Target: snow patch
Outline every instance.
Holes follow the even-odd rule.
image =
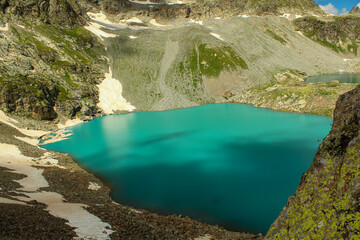
[[[171,26],[173,25],[164,25],[157,23],[155,19],[152,19],[152,21],[151,19],[149,23],[153,25],[153,26],[162,27],[166,27]]]
[[[58,131],[51,134],[48,134],[42,137],[41,138],[41,142],[37,145],[43,145],[51,143],[53,143],[68,139],[68,137],[72,135],[72,133],[70,130],[64,129],[62,129]]]
[[[0,143],[0,166],[11,170],[16,173],[27,176],[24,178],[16,181],[22,186],[16,191],[27,197],[21,196],[16,198],[20,201],[16,201],[9,199],[0,198],[0,202],[4,203],[19,204],[24,204],[29,201],[35,200],[48,206],[46,209],[51,215],[68,220],[68,225],[75,228],[74,230],[80,239],[109,239],[109,235],[114,231],[108,229],[111,227],[108,223],[103,222],[97,217],[91,214],[84,209],[87,205],[82,204],[66,202],[62,195],[54,192],[41,191],[41,189],[50,186],[42,174],[44,170],[33,167],[33,159],[22,155],[19,149],[15,145],[4,144]]]
[[[77,239],[86,239],[90,240],[94,239],[101,240],[110,239],[109,235],[114,231],[106,228],[112,227],[107,223],[103,222],[96,216],[91,214],[84,209],[88,205],[76,203],[70,203],[66,202],[62,195],[54,192],[34,192],[32,193],[26,193],[32,199],[42,203],[45,203],[47,206],[46,210],[53,216],[62,218],[68,220],[68,225],[76,228],[74,230],[78,237]]]
[[[37,146],[38,142],[38,141],[37,139],[24,137],[15,136],[15,138],[19,140],[27,143],[34,146]]]
[[[168,2],[168,5],[173,5],[180,4],[178,5],[184,4],[185,4],[185,3],[181,1],[176,1],[178,2]]]
[[[192,19],[190,19],[190,22],[195,23],[200,25],[204,25],[203,22],[204,21],[196,21]]]
[[[131,35],[127,37],[131,38],[129,39],[135,39],[139,37]]]
[[[4,27],[0,27],[0,31],[8,31],[9,30],[8,23],[6,23]]]
[[[70,119],[65,122],[65,124],[60,124],[62,123],[57,124],[58,128],[61,129],[68,127],[71,127],[81,123],[83,122],[79,119],[77,118],[73,119],[71,119],[70,121]]]
[[[128,19],[124,20],[124,19],[119,22],[126,24],[133,23],[143,24],[143,20],[142,22],[139,18],[135,17],[130,18],[132,19]]]
[[[87,12],[87,15],[93,20],[98,21],[103,23],[112,24],[114,23],[112,22],[111,21],[107,19],[106,15],[102,12],[98,13],[91,12]]]
[[[20,201],[4,198],[0,197],[0,203],[5,204],[15,204],[22,205],[26,205],[26,203]]]
[[[303,33],[300,31],[296,31],[296,32],[305,37]]]
[[[19,131],[23,134],[32,137],[39,137],[44,135],[48,133],[48,132],[37,130],[31,130],[20,128],[14,125],[13,123],[18,123],[16,120],[12,119],[7,116],[6,116],[4,112],[0,110],[0,122],[2,122],[18,130]]]
[[[96,183],[92,182],[89,182],[89,184],[88,189],[91,190],[96,191],[100,189],[102,187]]]
[[[225,40],[223,38],[222,39],[220,35],[212,32],[209,34],[211,35],[223,41]]]
[[[291,14],[285,13],[284,14],[279,17],[281,17],[286,18],[290,20],[291,18],[290,19]]]
[[[221,17],[217,17],[213,19],[220,20],[221,20]]]
[[[195,238],[194,240],[210,240],[215,238],[211,235],[209,234],[208,234],[206,234],[206,235]]]
[[[135,107],[133,106],[122,97],[122,86],[119,80],[113,78],[111,69],[109,66],[109,73],[106,73],[105,78],[102,83],[98,85],[99,89],[99,101],[98,106],[107,114],[111,114],[115,112],[116,111],[131,111],[135,110]]]
[[[246,15],[242,15],[239,17],[245,18],[249,18],[251,16]]]
[[[98,36],[101,40],[105,40],[102,38],[108,38],[117,37],[117,35],[105,32],[101,30],[102,26],[100,24],[96,23],[89,23],[89,25],[84,27],[87,30],[93,33]]]
[[[129,0],[130,2],[143,5],[159,5],[164,3],[159,3],[151,2],[150,0],[142,1],[133,0]]]

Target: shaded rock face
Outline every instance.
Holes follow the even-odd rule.
[[[354,6],[349,13],[350,14],[355,14],[360,13],[360,6],[359,8],[360,3],[358,6]]]
[[[59,90],[57,86],[48,86],[45,84],[41,84],[39,87],[39,91],[41,94],[35,96],[32,91],[14,81],[14,84],[7,84],[0,88],[0,102],[8,112],[20,111],[26,113],[32,113],[35,118],[42,120],[51,120],[55,119],[59,115],[54,111],[55,102],[59,94]]]
[[[0,75],[0,109],[6,112],[41,120],[53,120],[57,118],[66,119],[77,117],[82,119],[99,115],[103,112],[97,107],[98,99],[98,90],[97,85],[103,80],[107,62],[104,56],[106,52],[103,45],[99,43],[97,38],[83,28],[77,25],[71,27],[67,26],[63,27],[56,24],[47,24],[40,21],[33,21],[24,16],[14,21],[10,17],[9,30],[0,32]]]
[[[337,103],[332,130],[322,143],[319,148],[313,163],[307,173],[302,176],[301,182],[295,194],[290,197],[286,206],[272,226],[267,234],[266,239],[301,239],[305,238],[314,239],[351,239],[355,236],[359,237],[360,233],[360,85],[352,91],[341,96]]]
[[[182,18],[187,17],[196,18],[194,19],[213,17],[222,17],[235,16],[241,14],[270,15],[281,15],[285,13],[294,13],[302,15],[312,15],[314,14],[321,15],[325,14],[313,0],[292,1],[280,0],[274,0],[270,1],[266,0],[259,0],[255,1],[251,0],[208,0],[186,1],[181,1],[185,4],[179,4],[169,5],[165,4],[157,5],[147,5],[135,4],[127,0],[100,0],[96,3],[104,11],[108,13],[115,14],[124,13],[130,11],[138,11],[136,15],[144,15],[153,17],[172,18],[180,17]],[[151,2],[160,2],[155,0],[154,0]]]
[[[83,13],[77,2],[72,0],[33,0],[29,1],[13,0],[2,0],[0,4],[0,9],[8,18],[13,19],[29,19],[33,20],[38,19],[46,23],[55,24],[63,26],[73,26],[85,23],[83,16],[82,18]]]
[[[344,16],[334,16],[323,19],[321,19],[314,17],[307,17],[294,20],[294,26],[305,35],[315,41],[323,45],[331,48],[335,51],[345,53],[349,52],[357,55],[360,42],[360,16],[356,15],[348,15]]]
[[[232,0],[227,0],[225,2],[228,8],[238,9],[239,13],[243,13],[261,15],[273,14],[294,13],[302,14],[306,15],[312,13],[324,14],[323,13],[320,7],[311,0],[293,1],[275,0],[271,1],[265,0],[255,0],[257,1],[249,0],[236,1]],[[221,4],[225,1],[221,1],[211,0],[197,1],[202,3],[206,6],[210,6],[221,7]]]

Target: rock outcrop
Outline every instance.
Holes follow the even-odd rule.
[[[13,20],[27,20],[34,21],[39,20],[45,23],[55,24],[62,26],[73,26],[85,24],[84,14],[77,1],[71,0],[33,0],[29,1],[13,0],[2,0],[0,4],[0,9],[4,14],[6,18]]]
[[[360,236],[360,176],[360,85],[352,91],[341,96],[338,101],[335,112],[333,127],[328,136],[324,139],[319,148],[313,163],[307,173],[302,176],[301,182],[295,194],[290,197],[286,206],[267,234],[266,239],[358,239]]]
[[[334,51],[339,52],[345,53],[349,52],[357,55],[360,42],[360,16],[356,15],[347,15],[343,16],[334,16],[323,18],[323,19],[315,17],[306,17],[294,20],[294,24],[297,30],[300,31],[305,35],[315,41],[323,45],[333,49]]]
[[[326,15],[313,0],[290,1],[282,0],[271,1],[265,0],[258,0],[256,1],[250,0],[185,0],[181,1],[182,4],[158,4],[166,1],[149,1],[156,4],[141,4],[141,1],[135,1],[123,0],[119,1],[101,0],[96,3],[104,12],[112,14],[125,14],[128,12],[136,12],[136,15],[142,15],[160,18],[181,18],[190,17],[194,19],[203,19],[211,17],[224,17],[235,16],[243,14],[258,15],[281,15],[285,14],[310,15]],[[178,2],[176,1],[168,1],[171,2]]]
[[[353,7],[349,13],[350,14],[359,14],[360,12],[360,2],[358,5]]]
[[[98,100],[98,90],[96,85],[100,83],[104,77],[107,61],[104,57],[105,53],[104,46],[98,42],[98,39],[85,29],[79,26],[77,20],[73,19],[67,15],[63,18],[59,16],[64,12],[71,14],[72,8],[62,11],[62,7],[67,6],[66,1],[62,1],[60,5],[52,4],[60,1],[43,2],[50,3],[44,12],[29,13],[30,9],[37,9],[35,2],[26,8],[18,2],[9,2],[1,19],[7,22],[7,29],[0,31],[0,109],[6,112],[41,120],[53,120],[57,118],[72,118],[76,116],[83,118],[99,115],[102,111],[96,107]],[[48,17],[51,24],[46,23],[47,21],[37,21],[46,18],[36,17],[38,13]]]

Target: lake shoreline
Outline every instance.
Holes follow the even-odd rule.
[[[30,138],[2,121],[0,127],[2,134],[0,138],[0,143],[17,146],[23,155],[30,158],[38,158],[47,153],[51,154],[51,158],[59,161],[59,165],[65,168],[53,167],[42,167],[44,176],[50,187],[41,190],[46,191],[55,192],[62,195],[67,202],[86,204],[86,211],[111,225],[113,231],[115,231],[110,238],[129,237],[135,237],[158,236],[158,238],[168,237],[166,239],[195,239],[199,237],[215,237],[218,239],[262,239],[262,236],[246,233],[239,233],[227,231],[220,227],[201,223],[186,217],[176,216],[163,216],[151,213],[145,210],[136,210],[132,208],[115,203],[110,197],[111,190],[107,183],[100,180],[92,174],[86,171],[67,154],[58,153],[50,151],[45,151],[18,139],[17,137]],[[38,201],[22,202],[23,204],[9,205],[9,203],[0,203],[7,210],[2,212],[2,215],[7,216],[6,221],[16,223],[12,228],[17,229],[16,233],[12,232],[2,231],[3,236],[9,236],[20,237],[30,233],[34,237],[38,236],[39,232],[36,232],[30,223],[26,228],[21,228],[21,221],[18,223],[12,218],[21,216],[21,213],[28,211],[34,208],[43,213],[51,224],[56,221],[63,221],[60,217],[54,220],[52,215],[48,213],[46,205]],[[0,179],[0,197],[16,201],[16,195],[23,194],[18,185],[8,190],[9,181],[12,182],[16,179],[22,178],[22,175],[10,174],[11,171],[4,169],[4,174],[11,176]],[[64,223],[60,224],[55,225],[61,230],[50,232],[45,227],[40,231],[44,236],[61,237],[71,239],[75,234],[68,225]],[[29,222],[36,219],[36,215],[27,217]],[[89,188],[92,182],[96,186],[94,190]],[[19,213],[10,213],[12,210]],[[134,224],[137,226],[134,232]]]

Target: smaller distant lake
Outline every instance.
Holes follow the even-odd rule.
[[[360,83],[360,73],[333,73],[335,74],[331,74],[316,76],[310,77],[305,80],[306,83],[311,83],[330,82],[336,80],[337,80],[341,83]]]

